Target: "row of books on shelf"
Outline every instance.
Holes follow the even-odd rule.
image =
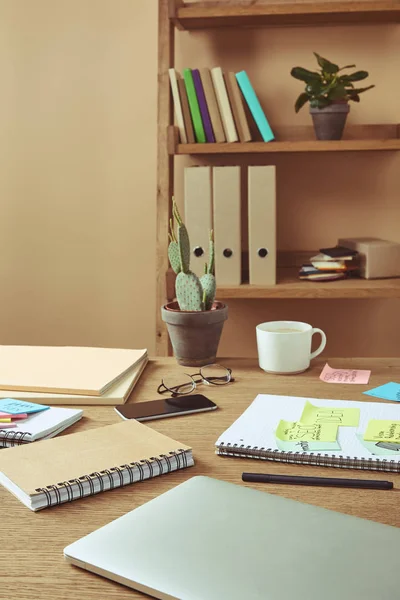
[[[310,258],[310,263],[303,264],[299,272],[299,278],[303,280],[320,281],[330,281],[342,279],[353,276],[359,276],[360,274],[357,251],[339,245],[332,248],[326,248],[320,249],[320,253]]]
[[[195,69],[187,68],[183,70],[183,78],[176,69],[169,69],[169,74],[177,124],[181,143],[221,143],[248,142],[252,140],[251,126],[250,119],[253,119],[264,142],[274,141],[274,135],[247,74],[245,71],[224,73],[220,67]]]

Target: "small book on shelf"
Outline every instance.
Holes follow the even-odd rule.
[[[201,68],[199,71],[209,112],[216,143],[222,143],[226,141],[226,139],[220,114],[213,84],[211,76],[210,69],[206,68]]]
[[[264,142],[269,142],[275,139],[274,135],[259,101],[246,72],[242,71],[236,74],[236,78],[240,88],[255,121],[262,137]]]
[[[229,99],[222,70],[220,67],[216,67],[211,70],[212,78],[223,125],[226,138],[229,143],[237,142],[239,138],[237,132],[235,123],[229,100]]]
[[[205,133],[198,100],[197,96],[191,68],[186,68],[183,73],[186,90],[193,124],[195,134],[196,142],[199,143],[206,143],[206,137]]]
[[[201,116],[205,133],[207,143],[215,143],[215,138],[212,126],[210,115],[207,104],[200,73],[198,69],[194,69],[192,72],[193,79],[196,93],[200,109]]]
[[[251,141],[252,138],[244,108],[243,98],[238,85],[236,77],[234,72],[229,72],[225,74],[225,81],[230,102],[240,142],[243,143]]]

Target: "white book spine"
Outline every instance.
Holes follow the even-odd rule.
[[[175,69],[171,68],[169,71],[169,75],[173,99],[176,118],[177,125],[179,130],[180,140],[182,144],[187,144],[187,137],[185,128],[182,108],[180,96],[177,79],[179,76]]]
[[[232,112],[226,87],[222,70],[220,67],[216,67],[211,70],[211,74],[219,108],[227,141],[230,143],[238,141],[238,136]]]

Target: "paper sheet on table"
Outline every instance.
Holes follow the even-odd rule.
[[[393,401],[400,401],[400,383],[390,382],[385,384],[364,392],[363,393],[367,395]]]
[[[338,426],[334,424],[316,424],[306,425],[299,422],[293,422],[282,420],[281,419],[276,430],[276,437],[283,441],[312,441],[333,442],[337,440]]]
[[[322,381],[330,383],[357,384],[368,384],[369,379],[371,372],[370,370],[344,369],[336,369],[332,368],[326,363],[325,367],[321,373],[320,378]]]
[[[368,423],[367,428],[364,434],[364,440],[369,441],[381,442],[400,443],[400,421],[386,420],[370,420]]]
[[[360,416],[360,408],[336,408],[338,407],[331,408],[319,406],[316,406],[307,401],[306,401],[300,421],[302,424],[334,424],[340,426],[358,427]]]

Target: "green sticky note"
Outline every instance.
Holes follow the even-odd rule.
[[[356,434],[356,436],[359,441],[364,447],[367,450],[373,455],[383,456],[394,455],[400,457],[400,442],[396,444],[391,442],[373,442],[364,440],[362,434]]]
[[[315,406],[307,401],[303,410],[300,422],[306,424],[334,424],[338,426],[343,426],[358,427],[360,416],[360,408],[345,408]]]
[[[334,424],[316,423],[308,424],[304,424],[300,422],[292,422],[281,420],[276,431],[276,437],[283,441],[297,441],[320,442],[336,442],[338,430],[338,426]]]
[[[364,434],[364,440],[369,441],[396,443],[400,443],[400,421],[386,420],[370,420],[367,426],[367,428]]]

